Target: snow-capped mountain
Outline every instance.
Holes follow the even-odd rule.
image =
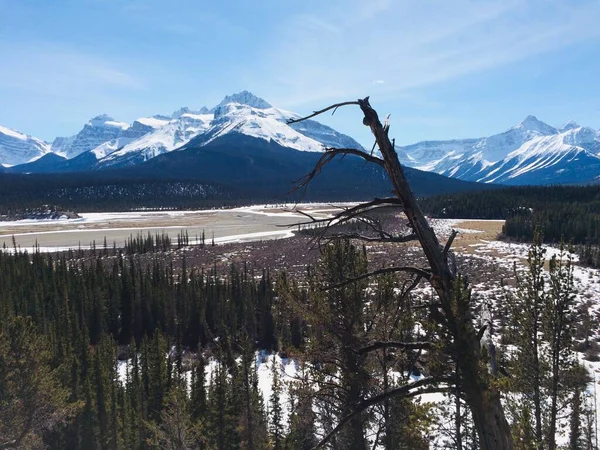
[[[326,146],[350,147],[361,148],[359,144],[351,138],[315,121],[308,121],[292,125],[286,123],[287,119],[298,116],[297,114],[276,108],[264,100],[246,91],[226,96],[219,104],[211,109],[203,108],[197,111],[192,111],[187,108],[182,108],[169,116],[154,116],[154,120],[166,120],[162,126],[123,147],[98,161],[97,167],[102,168],[135,164],[142,162],[167,152],[192,146],[199,147],[231,134],[239,134],[275,142],[284,147],[305,151],[323,151]]]
[[[195,111],[184,106],[171,114],[161,114],[138,119],[131,124],[118,121],[104,113],[90,120],[76,136],[56,138],[46,151],[53,153],[52,157],[45,158],[37,165],[48,171],[58,164],[57,171],[101,169],[134,165],[171,151],[204,146],[228,136],[240,135],[270,141],[287,148],[304,151],[319,152],[328,147],[345,147],[362,148],[355,140],[313,120],[290,125],[286,123],[289,118],[299,117],[297,114],[274,107],[266,101],[247,91],[225,96],[219,104],[210,109],[203,107]],[[33,156],[40,158],[41,153],[9,163],[0,157],[0,162],[9,165],[28,163]],[[15,171],[37,171],[33,166],[16,167]]]
[[[405,165],[465,180],[491,183],[520,184],[539,184],[587,182],[600,175],[600,132],[569,121],[559,129],[553,127],[529,115],[521,123],[502,133],[485,138],[444,141],[429,141],[397,148],[401,159]]]
[[[30,136],[8,128],[0,126],[0,164],[6,167],[25,163],[39,158],[50,151],[50,144],[34,137]]]
[[[567,182],[588,181],[600,175],[600,133],[590,128],[584,127],[572,128],[553,135],[533,138],[495,164],[489,166],[480,181],[512,184],[563,183]]]
[[[309,120],[290,125],[286,123],[288,119],[301,117],[298,114],[274,107],[264,100],[247,91],[225,97],[221,103],[211,110],[214,116],[211,126],[206,132],[207,143],[223,135],[233,132],[272,141],[282,146],[303,151],[322,151],[327,147],[352,147],[362,149],[359,143],[348,136],[338,132],[331,128],[313,120]]]
[[[63,137],[56,138],[52,144],[51,151],[68,159],[75,157],[84,152],[89,151],[105,143],[124,137],[124,133],[131,127],[128,123],[115,121],[111,116],[104,114],[95,117],[89,120],[78,134],[74,136],[65,138]]]
[[[112,153],[105,155],[98,154],[98,167],[108,167],[116,165],[129,165],[142,162],[182,146],[207,129],[212,118],[211,114],[201,114],[189,112],[180,112],[173,114],[174,119],[170,120],[153,119],[145,123],[151,123],[156,126],[152,131],[135,140],[130,141]],[[160,120],[162,123],[156,122]],[[96,152],[96,149],[91,151]]]
[[[131,124],[118,121],[105,114],[94,117],[74,136],[56,138],[51,144],[16,131],[0,127],[0,163],[9,171],[18,172],[55,171],[59,172],[113,168],[136,165],[162,154],[177,150],[198,149],[226,138],[227,145],[245,145],[243,136],[274,143],[281,147],[318,153],[328,147],[362,148],[355,140],[313,120],[288,125],[286,121],[299,115],[276,107],[246,90],[226,97],[213,108],[202,107],[196,110],[183,107],[170,114],[139,118]],[[527,116],[523,121],[506,131],[489,137],[443,141],[426,141],[396,149],[402,162],[407,166],[469,181],[514,184],[537,184],[587,182],[600,179],[600,131],[569,121],[557,129],[531,116]]]

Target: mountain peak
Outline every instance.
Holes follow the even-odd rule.
[[[573,129],[578,128],[581,126],[578,124],[573,120],[568,120],[560,129],[560,131],[565,131]]]
[[[226,96],[221,102],[218,106],[223,106],[230,103],[236,103],[253,107],[259,109],[265,109],[270,108],[273,106],[267,102],[263,99],[256,96],[250,92],[245,90],[238,93]]]
[[[88,125],[95,127],[104,125],[107,122],[114,122],[114,119],[106,114],[102,114],[97,116],[96,116],[91,119],[88,121]]]
[[[176,111],[171,114],[170,118],[175,119],[179,118],[180,117],[184,114],[205,114],[209,111],[208,110],[205,106],[203,106],[198,110],[192,110],[188,107],[182,107]],[[158,118],[162,118],[162,116],[153,116]]]
[[[540,124],[544,124],[543,122],[539,120],[536,116],[532,115],[529,115],[525,117],[525,119],[519,124],[523,125],[532,126]]]
[[[529,131],[534,131],[539,133],[542,135],[547,135],[556,134],[557,130],[553,127],[539,120],[536,116],[532,115],[528,115],[525,119],[512,129],[519,129]]]

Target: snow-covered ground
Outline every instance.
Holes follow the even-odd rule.
[[[37,246],[41,252],[50,252],[92,247],[94,241],[97,247],[105,241],[112,247],[113,243],[118,247],[122,247],[130,236],[138,233],[167,234],[174,240],[181,231],[186,231],[194,244],[194,237],[204,235],[218,244],[236,242],[243,242],[284,238],[293,236],[293,229],[287,227],[307,219],[296,210],[300,209],[307,210],[319,217],[325,217],[336,208],[346,206],[346,204],[331,205],[322,203],[307,204],[257,205],[237,208],[188,211],[141,211],[98,213],[83,213],[75,219],[39,220],[25,220],[0,222],[0,247],[5,244],[8,249],[13,249],[13,238],[21,249],[31,251]]]
[[[483,258],[507,270],[512,270],[516,262],[518,272],[524,271],[530,245],[526,244],[497,241],[482,241],[477,244],[471,244],[475,253],[470,258]],[[589,312],[591,317],[596,317],[600,309],[600,270],[576,265],[579,260],[578,255],[570,253],[563,253],[563,258],[569,256],[574,263],[573,268],[573,275],[575,290],[575,301],[577,305],[589,302]],[[584,401],[591,405],[595,404],[596,414],[600,413],[600,395],[596,395],[600,378],[600,362],[593,362],[583,359],[583,354],[578,354],[580,362],[587,368],[591,380],[587,387],[586,397]],[[507,290],[511,290],[509,286],[500,287],[500,280],[494,279],[490,277],[489,281],[472,286],[474,295],[483,301],[498,300]],[[568,414],[563,412],[562,428],[557,435],[558,443],[567,445],[568,441]],[[546,251],[545,256],[546,261],[555,256],[560,259],[561,252],[558,248],[548,245],[543,245]],[[600,432],[600,426],[596,423],[597,428],[596,433]],[[596,328],[595,333],[600,331]]]

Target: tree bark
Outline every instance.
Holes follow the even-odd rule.
[[[392,183],[395,193],[402,202],[404,212],[420,242],[431,269],[430,283],[439,297],[449,333],[452,337],[458,357],[456,362],[457,372],[466,401],[471,410],[482,450],[513,450],[513,445],[511,432],[501,404],[499,391],[489,384],[489,375],[486,370],[487,364],[480,364],[480,344],[473,324],[469,307],[456,307],[455,288],[456,276],[450,269],[442,248],[433,230],[429,225],[419,206],[407,180],[393,145],[388,136],[388,128],[382,125],[375,110],[371,107],[367,98],[357,102],[364,114],[363,123],[371,129],[384,160],[384,167]]]

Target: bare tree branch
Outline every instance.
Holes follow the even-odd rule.
[[[311,114],[307,116],[295,119],[288,119],[286,122],[288,125],[304,121],[333,109],[333,115],[339,107],[351,105],[359,105],[359,101],[348,101],[334,104],[320,110],[315,111]]]
[[[384,161],[378,157],[370,155],[364,151],[351,148],[327,148],[318,161],[313,169],[306,175],[295,181],[296,186],[292,189],[291,194],[301,188],[305,188],[322,170],[329,162],[339,155],[345,156],[346,155],[353,155],[358,156],[369,162],[373,163],[381,167],[384,167]]]
[[[293,227],[307,225],[317,225],[324,224],[320,233],[315,239],[319,241],[323,239],[333,240],[338,239],[356,239],[369,242],[392,243],[400,243],[409,242],[417,239],[416,234],[402,235],[394,235],[386,231],[378,219],[365,215],[382,208],[395,207],[401,207],[401,203],[396,197],[391,198],[376,198],[372,201],[359,204],[349,208],[344,208],[339,212],[330,217],[322,218],[317,218],[307,212],[299,210],[295,211],[311,220],[304,222],[300,222],[289,225],[280,225],[283,227]],[[363,235],[359,233],[344,233],[328,234],[329,230],[335,226],[339,226],[352,221],[357,221],[363,224],[377,235],[378,237]]]
[[[408,287],[403,286],[401,293],[401,297],[407,296],[412,290],[418,286],[423,277],[419,275],[417,275],[412,282]]]
[[[341,239],[354,239],[363,241],[367,242],[390,243],[404,243],[412,241],[417,240],[416,235],[412,234],[403,236],[391,237],[371,237],[355,233],[340,233],[336,234],[330,234],[323,237],[330,240]]]
[[[345,217],[350,217],[348,218],[356,217],[361,214],[374,210],[374,207],[383,207],[396,206],[401,207],[402,205],[401,201],[395,197],[390,197],[386,198],[376,198],[372,201],[361,203],[352,207],[343,209],[338,213],[331,217],[320,219],[315,219],[312,215],[300,210],[295,211],[311,219],[310,223],[329,222],[335,221],[337,223]],[[301,225],[308,223],[298,223],[290,225],[282,225],[287,227]]]
[[[450,383],[455,379],[452,377],[428,377],[400,387],[395,388],[365,400],[356,406],[354,411],[345,417],[325,436],[321,440],[314,448],[314,450],[321,448],[344,426],[354,417],[360,414],[368,408],[386,399],[398,396],[412,397],[426,392],[420,391],[417,393],[410,391],[418,390],[418,388],[431,386],[446,382]],[[427,392],[438,392],[444,388],[434,388],[434,390],[427,390]]]
[[[452,231],[444,247],[443,252],[444,257],[447,257],[448,253],[455,238],[458,234],[458,230],[452,229]]]
[[[409,266],[404,266],[400,267],[396,267],[384,268],[380,269],[370,272],[364,274],[327,287],[323,290],[328,290],[333,289],[340,288],[359,281],[376,276],[381,275],[393,273],[404,272],[416,274],[426,279],[430,279],[431,275],[426,269]]]
[[[409,342],[387,341],[375,341],[364,347],[357,349],[356,352],[360,354],[364,354],[381,349],[398,348],[404,350],[412,350],[427,349],[431,348],[431,342]]]

